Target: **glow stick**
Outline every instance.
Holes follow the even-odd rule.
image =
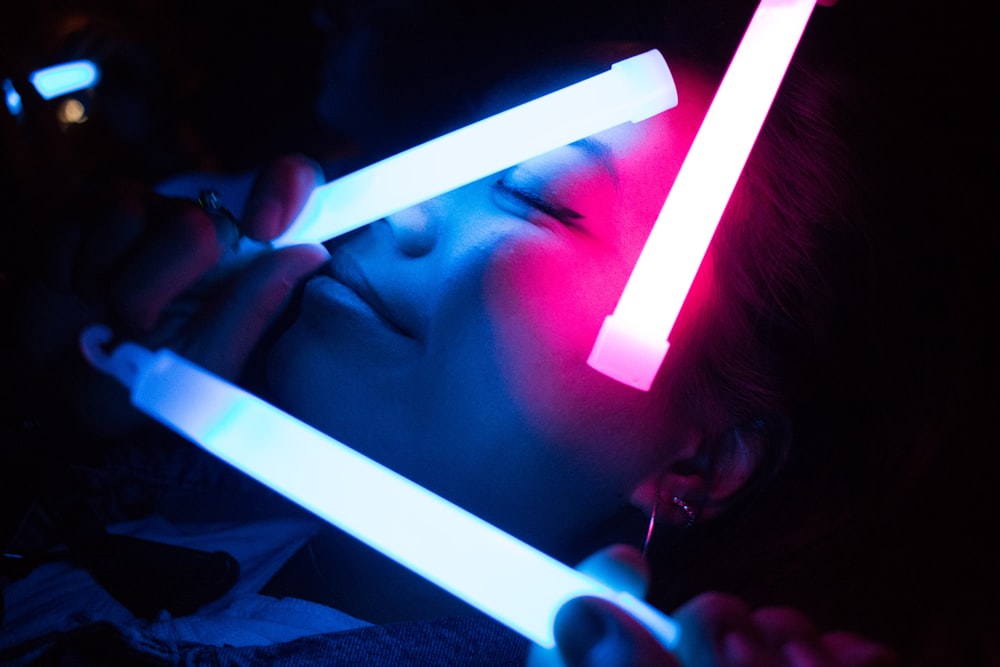
[[[297,220],[273,244],[277,246],[324,241],[530,159],[628,121],[638,122],[677,105],[674,81],[661,54],[654,50],[613,64],[610,70],[444,135],[335,180],[314,190]]]
[[[579,596],[594,596],[609,600],[634,616],[670,650],[677,645],[678,629],[675,622],[633,596],[612,589],[555,560],[300,421],[165,349],[154,352],[132,343],[123,343],[109,356],[100,347],[110,339],[110,331],[101,325],[86,329],[80,340],[85,357],[98,369],[113,376],[130,389],[131,400],[136,407],[218,457],[544,647],[554,647],[553,624],[557,611],[568,601]]]
[[[29,80],[43,99],[48,100],[56,97],[92,87],[97,84],[100,76],[97,66],[91,60],[78,60],[38,70],[30,75]]]
[[[667,351],[669,334],[684,301],[814,7],[815,0],[762,0],[758,7],[737,50],[614,311],[603,324],[587,363],[615,380],[648,391]]]
[[[23,108],[22,99],[10,79],[5,79],[2,84],[3,91],[7,107],[10,114],[16,116],[20,114]]]

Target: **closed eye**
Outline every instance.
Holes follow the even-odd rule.
[[[494,183],[493,190],[502,197],[534,209],[571,228],[581,228],[578,222],[584,219],[583,215],[571,209],[547,201],[535,192],[517,187],[506,182],[501,178]]]

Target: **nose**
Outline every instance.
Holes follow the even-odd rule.
[[[408,208],[391,215],[386,218],[398,246],[405,255],[415,257],[426,255],[433,249],[438,231],[434,220],[433,207],[426,203]]]

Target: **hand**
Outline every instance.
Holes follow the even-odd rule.
[[[558,614],[555,628],[557,648],[547,652],[533,646],[527,667],[583,666],[625,667],[893,667],[899,663],[892,651],[857,635],[843,632],[820,633],[802,613],[789,608],[764,608],[754,611],[736,597],[720,593],[704,593],[694,598],[671,614],[681,627],[680,643],[673,655],[669,653],[630,616],[606,601],[592,598],[579,598],[568,603]],[[628,547],[618,546],[598,553],[579,567],[611,586],[640,597],[645,593],[647,578],[645,564],[637,551]]]
[[[41,366],[57,366],[79,358],[75,343],[82,327],[97,320],[108,324],[116,334],[153,348],[168,347],[224,377],[235,380],[265,332],[283,310],[295,284],[329,258],[322,246],[299,246],[273,250],[265,242],[279,234],[292,221],[319,178],[319,169],[303,158],[283,158],[257,180],[239,228],[220,214],[211,216],[194,202],[155,196],[134,190],[118,191],[95,206],[90,215],[80,215],[60,229],[59,241],[52,246],[44,279],[27,292],[21,325],[26,353]],[[120,435],[142,423],[113,381],[78,365],[79,380],[70,402],[87,420],[85,425],[101,434]]]
[[[583,667],[587,666],[616,667],[680,667],[680,663],[633,618],[609,602],[596,598],[577,598],[566,604],[557,614],[555,625],[556,647],[548,650],[532,645],[526,667]],[[614,545],[594,554],[575,568],[616,590],[629,593],[640,599],[644,598],[648,587],[649,574],[645,560],[636,549],[623,545]]]
[[[768,607],[752,611],[744,602],[733,596],[720,593],[703,593],[676,610],[672,617],[681,624],[682,639],[676,654],[685,667],[757,667],[895,667],[899,662],[891,650],[852,633],[842,632],[821,633],[807,617],[797,610],[785,607]]]

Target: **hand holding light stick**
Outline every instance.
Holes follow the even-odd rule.
[[[322,242],[545,153],[626,122],[639,122],[677,105],[677,95],[673,79],[661,54],[654,50],[614,63],[610,70],[462,128],[351,173],[314,190],[301,213],[287,231],[272,242],[278,247],[300,243]]]
[[[585,595],[607,599],[638,619],[667,649],[675,648],[679,633],[673,621],[630,594],[618,592],[559,562],[273,406],[165,349],[154,352],[133,343],[122,343],[109,356],[101,347],[112,337],[109,329],[98,325],[87,329],[80,339],[84,356],[98,369],[115,377],[130,390],[131,401],[138,409],[262,483],[544,647],[554,647],[553,623],[557,612],[568,600]]]
[[[250,394],[226,382],[168,350],[151,351],[131,343],[123,343],[110,356],[100,347],[110,339],[110,330],[94,326],[85,331],[80,343],[89,362],[128,386],[135,407],[278,492],[545,647],[554,646],[553,625],[556,613],[568,600],[585,595],[608,599],[637,618],[669,649],[677,643],[677,624],[636,598],[614,590],[553,559]],[[323,241],[567,144],[625,122],[638,122],[676,105],[676,88],[661,54],[651,51],[613,65],[608,71],[456,131],[338,179],[315,190],[302,213],[274,246]]]

